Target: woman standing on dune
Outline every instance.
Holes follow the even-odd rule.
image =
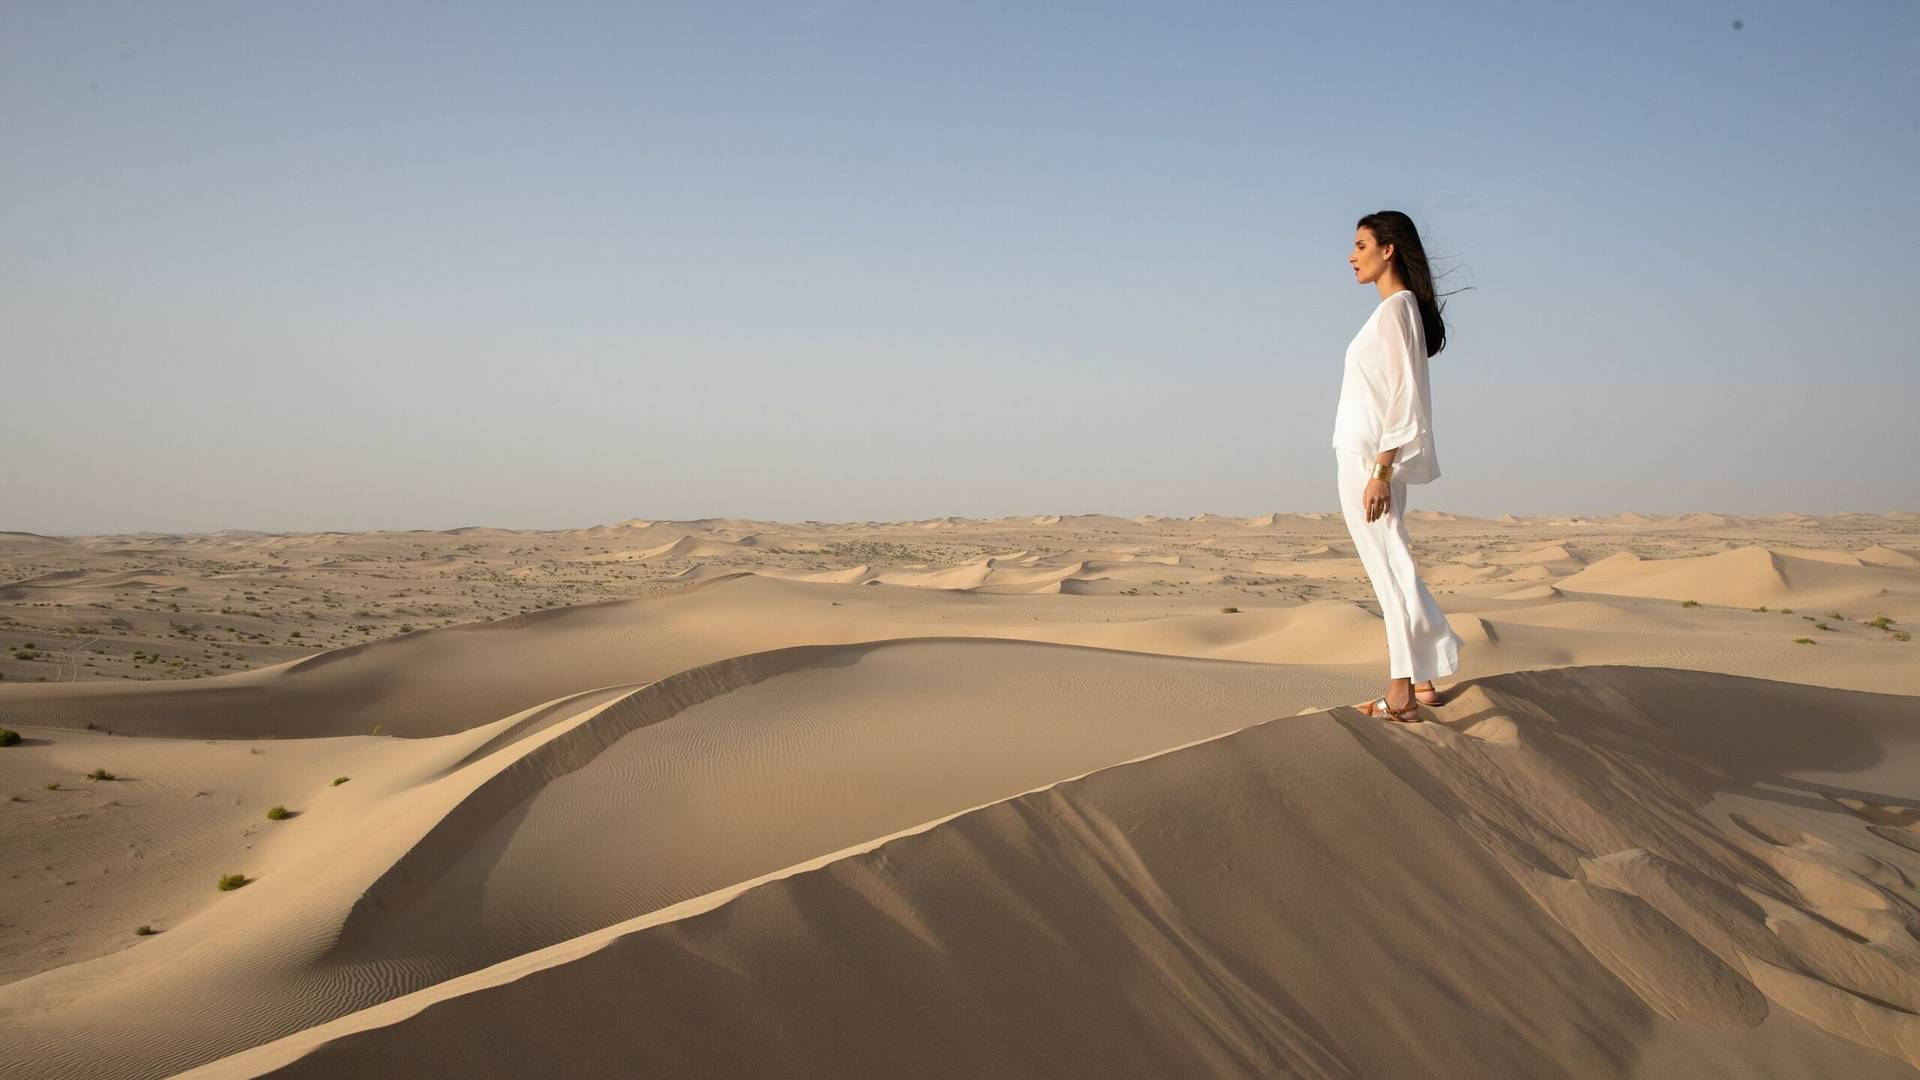
[[[1379,211],[1359,219],[1350,263],[1359,283],[1375,283],[1381,300],[1348,347],[1333,436],[1340,503],[1351,537],[1379,601],[1387,635],[1390,680],[1385,695],[1358,707],[1365,715],[1402,722],[1419,722],[1419,704],[1439,705],[1444,699],[1431,680],[1456,673],[1461,643],[1418,573],[1403,517],[1407,485],[1427,483],[1440,476],[1433,439],[1428,357],[1444,349],[1445,332],[1422,242],[1409,216],[1397,211]]]

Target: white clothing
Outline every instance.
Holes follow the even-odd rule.
[[[1464,641],[1454,632],[1431,592],[1420,579],[1403,519],[1407,485],[1396,476],[1389,481],[1389,509],[1378,518],[1368,523],[1362,497],[1371,475],[1372,455],[1363,456],[1344,448],[1335,449],[1337,482],[1341,508],[1358,554],[1374,588],[1386,628],[1389,659],[1389,678],[1409,677],[1417,683],[1450,675],[1459,670],[1459,650]]]
[[[1381,300],[1348,347],[1332,441],[1334,447],[1347,449],[1371,462],[1387,449],[1400,448],[1394,460],[1393,479],[1408,484],[1427,483],[1441,476],[1434,445],[1427,351],[1420,308],[1411,290],[1402,290]]]

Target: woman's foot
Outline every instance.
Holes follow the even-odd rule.
[[[1362,714],[1369,717],[1403,723],[1423,722],[1424,718],[1419,714],[1420,702],[1410,699],[1398,708],[1394,707],[1384,695],[1371,702],[1355,706]]]
[[[1399,679],[1390,682],[1385,694],[1370,702],[1352,706],[1371,718],[1389,719],[1399,722],[1417,722],[1421,720],[1417,696],[1409,685]]]
[[[1414,686],[1413,693],[1415,700],[1422,704],[1436,706],[1445,702],[1445,696],[1441,694],[1430,680]]]

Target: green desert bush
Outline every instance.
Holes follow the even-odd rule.
[[[0,728],[0,746],[7,746],[17,744],[21,739],[19,733],[10,729]]]
[[[1830,631],[1833,629],[1823,621],[1819,621],[1814,623],[1815,628],[1824,631]]]
[[[350,778],[346,776],[338,776],[331,781],[331,786],[337,786],[348,781]]]
[[[1898,641],[1905,642],[1911,639],[1910,633],[1905,631],[1893,631],[1891,634],[1892,639]]]
[[[1698,600],[1688,599],[1683,602],[1681,606],[1690,608],[1700,606]]]
[[[1866,624],[1876,629],[1884,630],[1888,629],[1893,620],[1881,614]]]
[[[219,880],[218,887],[221,891],[230,891],[246,884],[250,881],[245,874],[223,874]]]
[[[143,925],[135,929],[134,934],[142,936],[151,935],[157,933],[150,925]]]
[[[1235,606],[1229,606],[1221,608],[1222,613],[1239,613],[1240,609]]]
[[[1794,639],[1794,643],[1812,645],[1817,643],[1811,638],[1802,637]]]
[[[275,805],[266,812],[266,817],[270,820],[283,820],[291,815],[287,808],[281,805]]]
[[[87,774],[87,778],[93,780],[112,780],[116,779],[115,775],[100,767],[96,767],[96,769]]]

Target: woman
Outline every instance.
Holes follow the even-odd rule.
[[[1446,330],[1436,303],[1425,252],[1411,219],[1397,211],[1380,211],[1359,219],[1350,261],[1358,282],[1375,284],[1381,300],[1348,347],[1333,437],[1340,501],[1349,532],[1378,599],[1387,634],[1390,680],[1385,695],[1358,707],[1365,715],[1401,722],[1419,722],[1419,704],[1438,705],[1444,700],[1432,681],[1458,671],[1461,640],[1452,630],[1432,594],[1420,579],[1403,519],[1407,485],[1431,482],[1440,476],[1434,445],[1427,358],[1444,348]]]

